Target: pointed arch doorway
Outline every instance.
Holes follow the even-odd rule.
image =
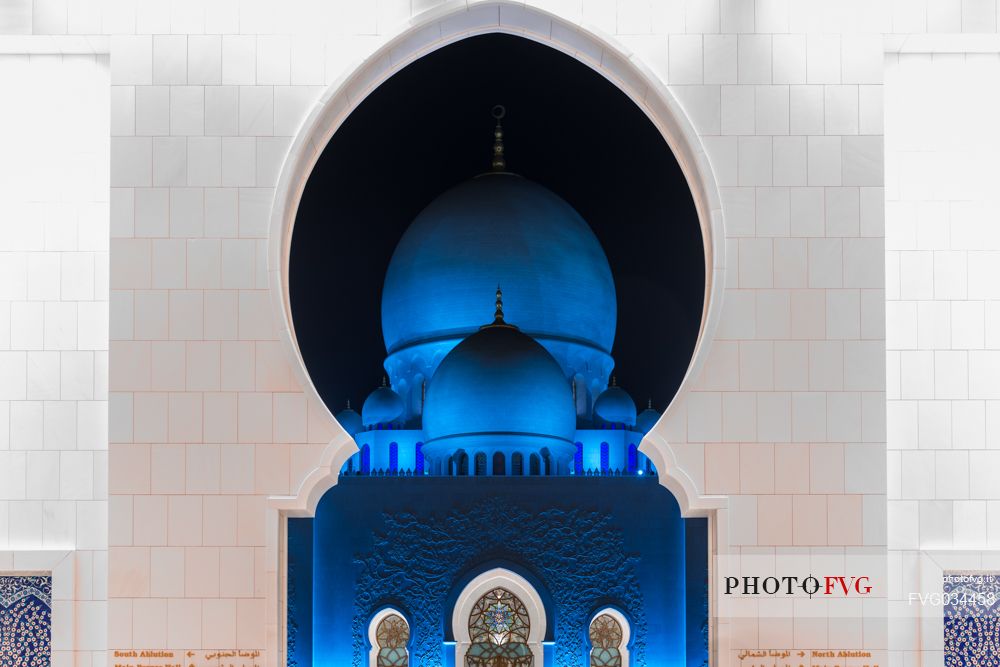
[[[452,623],[455,640],[455,667],[493,667],[498,664],[507,667],[543,667],[543,652],[542,643],[546,629],[546,616],[542,599],[534,587],[524,577],[504,568],[496,568],[481,574],[468,583],[456,600],[452,616]]]

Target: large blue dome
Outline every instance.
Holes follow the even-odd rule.
[[[440,195],[418,215],[398,244],[387,271],[382,296],[382,320],[384,340],[390,355],[409,346],[430,341],[459,340],[474,332],[482,322],[482,297],[501,285],[510,305],[506,317],[557,355],[560,342],[570,342],[610,353],[614,339],[617,315],[615,286],[606,256],[588,224],[568,203],[539,184],[509,173],[489,173],[472,179]]]
[[[424,452],[437,457],[462,449],[468,451],[521,451],[524,455],[548,447],[557,457],[571,450],[577,422],[571,388],[558,363],[543,347],[529,336],[508,325],[494,325],[483,328],[457,345],[442,361],[428,386],[423,416]]]

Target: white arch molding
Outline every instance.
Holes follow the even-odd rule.
[[[466,654],[471,644],[471,638],[468,626],[469,617],[475,604],[483,595],[496,588],[503,588],[515,595],[525,605],[530,621],[528,644],[533,655],[535,667],[543,667],[543,649],[542,644],[547,628],[547,622],[543,603],[535,588],[525,579],[516,573],[504,568],[495,568],[479,575],[469,582],[457,598],[452,614],[452,628],[455,641],[455,666],[464,666]]]
[[[410,63],[431,52],[465,38],[488,33],[506,33],[530,39],[570,55],[598,72],[624,92],[660,131],[682,169],[694,201],[703,237],[706,288],[699,336],[683,382],[655,428],[643,439],[639,449],[655,463],[661,484],[673,493],[684,516],[708,516],[710,523],[710,548],[713,553],[725,543],[725,522],[718,519],[716,509],[725,512],[726,498],[702,495],[665,436],[663,427],[690,391],[708,355],[708,349],[721,314],[725,269],[725,239],[722,206],[716,182],[705,148],[683,109],[666,87],[639,58],[612,38],[575,22],[512,0],[451,0],[415,16],[326,90],[302,125],[287,153],[276,188],[269,229],[268,270],[269,289],[278,335],[293,372],[307,399],[335,433],[293,496],[269,498],[267,520],[270,552],[275,565],[269,594],[277,606],[271,627],[273,666],[285,665],[284,517],[313,516],[320,498],[336,484],[340,468],[357,449],[353,439],[344,431],[319,396],[302,359],[292,322],[288,289],[288,267],[292,230],[304,187],[324,148],[342,123],[370,92]]]

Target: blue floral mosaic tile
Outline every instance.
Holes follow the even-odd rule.
[[[944,667],[1000,667],[1000,574],[980,572],[945,572],[943,584],[944,628]]]
[[[52,589],[51,576],[19,575],[0,575],[0,664],[4,667],[49,667],[51,663],[51,595]]]

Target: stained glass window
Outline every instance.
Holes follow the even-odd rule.
[[[591,623],[589,631],[591,646],[591,652],[590,667],[623,667],[622,657],[623,627],[612,615],[604,613],[597,616]]]
[[[380,621],[376,628],[376,639],[378,646],[377,667],[408,667],[408,652],[406,647],[409,641],[410,633],[408,625],[404,619],[397,614],[389,614]]]
[[[524,604],[511,592],[503,588],[495,588],[483,595],[476,603],[469,616],[470,647],[466,655],[466,667],[492,667],[499,665],[506,667],[533,667],[533,655],[528,644],[530,628],[530,619]]]
[[[600,446],[600,463],[602,472],[607,472],[609,468],[609,444],[606,442],[602,442]]]
[[[47,667],[51,662],[51,601],[52,585],[50,576],[15,575],[0,577],[0,665],[7,667]]]
[[[576,448],[574,456],[574,473],[577,475],[583,475],[583,446],[582,442],[576,442],[575,444]]]
[[[424,474],[424,466],[425,464],[422,450],[423,444],[422,442],[417,442],[415,448],[415,474],[422,475]]]
[[[396,473],[398,470],[398,443],[392,441],[389,446],[389,468],[391,472]]]

